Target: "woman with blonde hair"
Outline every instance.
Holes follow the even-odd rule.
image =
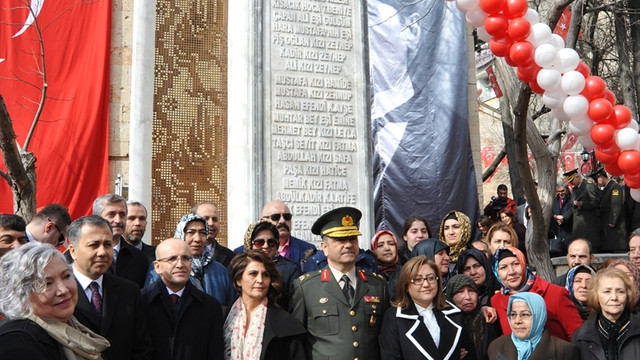
[[[498,222],[491,227],[487,233],[488,244],[490,253],[492,257],[499,248],[503,248],[506,246],[512,246],[517,247],[518,243],[518,239],[516,234],[512,227],[507,224],[502,222]]]

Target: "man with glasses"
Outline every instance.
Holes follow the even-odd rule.
[[[629,242],[629,260],[638,267],[640,271],[640,227],[631,232]]]
[[[380,358],[378,338],[384,313],[389,306],[389,296],[385,280],[379,275],[356,269],[356,260],[359,252],[358,239],[361,235],[358,226],[362,213],[353,207],[342,207],[330,211],[321,216],[312,227],[312,233],[322,237],[321,247],[326,256],[328,265],[322,270],[306,274],[295,280],[290,301],[290,310],[293,316],[308,329],[308,340],[305,345],[310,347],[307,352],[312,354],[311,359],[339,358],[344,359],[371,359],[375,360]]]
[[[297,238],[291,235],[292,225],[292,215],[288,206],[281,201],[274,200],[267,203],[262,210],[262,219],[270,222],[276,226],[279,231],[279,240],[278,253],[282,256],[291,260],[298,264],[305,258],[305,251],[310,250],[316,251],[316,247],[312,244],[303,240]]]
[[[57,247],[65,243],[67,229],[71,221],[71,219],[67,208],[60,204],[56,203],[44,206],[33,218],[26,227],[26,235],[30,241],[37,241],[43,243],[48,243]]]
[[[28,240],[25,234],[25,223],[21,216],[13,214],[0,214],[0,257],[4,256],[8,252],[13,249],[25,244]]]
[[[113,259],[113,236],[110,224],[106,219],[96,215],[78,218],[68,227],[69,253],[73,260],[73,271],[78,287],[78,300],[74,312],[75,318],[94,332],[103,336],[110,342],[110,347],[101,354],[106,359],[132,360],[143,359],[152,359],[152,344],[138,284],[108,273]]]
[[[187,243],[179,239],[170,238],[161,242],[156,249],[156,259],[154,263],[154,270],[159,276],[161,281],[157,281],[150,286],[142,289],[142,300],[145,305],[154,350],[153,359],[223,359],[223,351],[224,347],[222,329],[223,325],[221,305],[214,298],[199,290],[190,281],[190,275],[192,268],[191,251]]]

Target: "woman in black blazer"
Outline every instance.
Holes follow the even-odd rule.
[[[424,256],[418,256],[409,260],[403,267],[398,282],[396,298],[391,307],[385,314],[379,339],[381,358],[386,360],[413,359],[466,359],[470,360],[475,359],[475,351],[471,339],[462,325],[462,313],[458,308],[445,300],[442,288],[442,281],[438,265]]]

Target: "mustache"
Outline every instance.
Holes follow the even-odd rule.
[[[285,230],[290,231],[290,229],[287,224],[283,223],[282,223],[275,226],[279,229],[284,228]]]

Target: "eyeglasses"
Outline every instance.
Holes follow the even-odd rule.
[[[48,221],[53,223],[54,226],[59,233],[59,237],[57,245],[58,246],[62,245],[66,240],[65,236],[55,222],[49,219],[47,219]]]
[[[161,262],[166,262],[171,265],[173,265],[177,264],[178,260],[182,260],[183,263],[191,262],[192,258],[192,257],[188,255],[177,256],[173,255],[175,256],[165,257],[167,258],[156,259],[156,261]]]
[[[431,275],[423,276],[417,276],[412,279],[411,278],[411,283],[412,283],[416,285],[422,285],[425,280],[429,283],[432,284],[436,282],[439,278],[433,274],[429,274]]]
[[[532,313],[526,312],[520,313],[520,314],[513,312],[509,314],[509,317],[512,321],[517,319],[519,317],[523,320],[530,320],[532,317]]]
[[[260,247],[260,248],[264,246],[265,242],[268,244],[268,247],[272,248],[276,247],[279,243],[275,238],[264,239],[262,238],[256,238],[251,241],[252,246],[256,246]]]
[[[281,214],[279,213],[275,213],[268,216],[265,216],[265,218],[269,218],[273,221],[279,221],[282,215],[282,218],[283,216],[285,221],[290,221],[292,218],[292,214],[290,213],[285,213]]]

